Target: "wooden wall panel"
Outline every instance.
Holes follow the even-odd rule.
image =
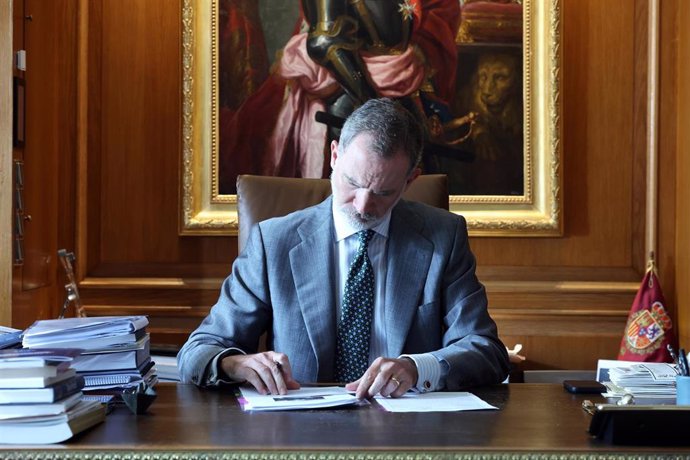
[[[102,1],[81,1],[82,17],[89,17],[80,30],[88,44],[81,67],[82,84],[89,87],[79,103],[90,125],[84,131],[80,178],[85,184],[78,211],[80,216],[79,246],[81,289],[89,313],[100,314],[112,308],[145,314],[152,317],[154,342],[182,343],[190,330],[196,326],[214,300],[221,280],[227,273],[237,251],[234,239],[209,237],[179,237],[177,232],[179,177],[181,142],[181,8],[178,0],[155,0],[144,2],[133,0],[106,4]],[[176,311],[185,311],[180,318]]]
[[[631,184],[632,152],[632,120],[634,45],[634,10],[628,0],[615,1],[564,1],[562,9],[562,52],[563,60],[562,83],[563,121],[564,217],[565,221],[564,238],[514,240],[485,238],[477,239],[472,243],[481,264],[561,267],[631,267],[631,220],[632,188]],[[613,43],[617,46],[602,46]]]
[[[690,345],[690,2],[680,1],[676,23],[678,38],[678,77],[678,97],[676,101],[678,108],[678,113],[676,125],[677,139],[676,200],[676,278],[675,276],[677,295],[674,302],[677,307],[677,320],[680,343],[684,345],[687,350]]]
[[[658,137],[659,167],[658,233],[659,271],[663,274],[662,285],[665,292],[674,293],[676,289],[675,278],[676,259],[675,255],[676,227],[676,165],[677,151],[678,83],[677,67],[678,63],[678,20],[679,4],[675,1],[666,1],[661,3],[659,13],[662,26],[660,30],[659,64],[659,133]],[[676,308],[675,295],[672,294],[667,301],[672,315],[676,317]]]
[[[144,2],[131,0],[105,4],[101,1],[83,2],[89,18],[86,38],[90,44],[86,64],[87,84],[95,87],[84,101],[91,125],[88,134],[88,162],[84,179],[91,181],[84,209],[86,216],[84,238],[89,240],[84,250],[89,252],[88,276],[126,277],[177,276],[202,278],[210,276],[223,277],[236,254],[234,241],[222,238],[182,238],[177,235],[178,202],[181,141],[181,50],[180,46],[181,10],[178,0],[153,0]]]
[[[644,182],[633,182],[640,163],[644,164],[644,150],[634,148],[634,134],[643,124],[635,122],[637,100],[644,100],[645,93],[636,97],[646,57],[636,37],[638,28],[646,28],[646,18],[639,2],[564,1],[562,11],[562,71],[564,195],[564,237],[548,239],[473,239],[472,245],[477,254],[478,264],[496,275],[516,266],[526,266],[521,274],[501,275],[501,282],[485,276],[491,307],[506,345],[523,344],[528,358],[525,368],[593,368],[597,357],[615,358],[628,311],[641,276],[643,240],[640,236],[640,223],[644,222]]]
[[[104,117],[101,127],[101,172],[101,206],[106,212],[101,213],[101,261],[106,263],[177,262],[178,247],[176,215],[168,210],[176,206],[178,190],[176,181],[166,179],[177,177],[181,133],[180,122],[180,59],[179,36],[180,12],[176,2],[128,0],[108,3],[102,16],[101,73],[101,110]]]
[[[471,243],[478,260],[480,276],[487,286],[492,311],[507,346],[521,341],[529,358],[526,368],[592,368],[597,357],[615,357],[626,317],[644,267],[645,170],[646,44],[646,2],[642,0],[562,0],[562,72],[564,196],[564,236],[557,238],[473,238]],[[78,104],[88,116],[81,147],[79,181],[87,196],[79,196],[77,239],[82,294],[89,313],[149,313],[156,343],[180,343],[213,303],[220,283],[237,254],[235,237],[179,237],[176,229],[179,204],[181,91],[180,0],[124,0],[114,3],[82,0],[79,7],[89,16],[80,33],[89,45],[80,69],[82,84],[89,86]],[[664,53],[664,104],[673,103],[673,49]],[[665,243],[659,249],[662,281],[666,286],[676,250]],[[673,184],[660,189],[663,211],[675,212]],[[674,165],[675,142],[663,145],[662,169],[666,173]],[[669,22],[677,3],[667,0],[662,21]],[[671,230],[663,226],[662,233],[666,238]],[[670,40],[669,32],[664,32],[663,40]]]

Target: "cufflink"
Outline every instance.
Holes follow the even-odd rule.
[[[417,391],[421,393],[425,393],[431,391],[432,386],[430,381],[428,380],[424,380],[423,382],[419,382],[417,386]]]

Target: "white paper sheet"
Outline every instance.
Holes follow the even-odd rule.
[[[399,398],[376,397],[377,403],[384,407],[388,412],[435,412],[458,411],[484,410],[491,409],[497,410],[497,408],[487,403],[473,394],[468,392],[431,392],[422,394],[414,393],[409,393]]]

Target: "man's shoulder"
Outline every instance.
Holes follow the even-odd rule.
[[[461,215],[453,213],[446,209],[440,208],[415,201],[401,200],[399,208],[400,208],[402,212],[412,214],[413,219],[415,214],[417,218],[421,219],[425,222],[430,222],[442,224],[446,224],[456,226],[459,224],[465,225],[465,218]]]

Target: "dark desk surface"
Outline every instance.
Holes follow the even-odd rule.
[[[486,460],[494,458],[509,459],[562,459],[624,458],[633,453],[636,458],[690,457],[690,448],[626,447],[607,445],[591,438],[587,432],[590,416],[581,409],[583,396],[571,395],[555,384],[521,384],[503,385],[472,391],[501,410],[494,411],[428,413],[387,413],[375,404],[363,407],[326,410],[247,413],[240,410],[233,396],[226,391],[202,390],[190,385],[159,384],[156,388],[159,396],[146,415],[134,416],[124,407],[116,408],[103,423],[62,444],[47,446],[29,446],[19,449],[15,446],[0,446],[1,458],[92,458],[99,452],[98,458],[220,458],[249,460],[269,457],[275,460],[306,458],[334,460],[338,458],[359,459],[467,458]]]

